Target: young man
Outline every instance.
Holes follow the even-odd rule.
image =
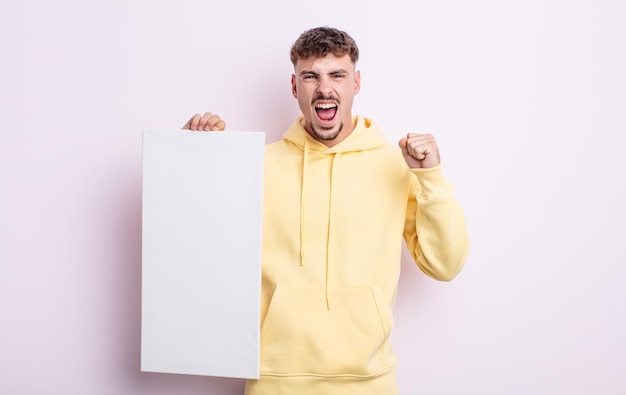
[[[437,145],[433,136],[410,133],[399,141],[399,149],[389,145],[375,124],[368,118],[352,115],[353,98],[360,90],[360,73],[356,69],[359,52],[355,41],[346,33],[327,26],[304,31],[291,48],[291,59],[295,71],[291,78],[293,96],[297,99],[302,114],[284,134],[283,139],[266,146],[261,323],[261,379],[247,381],[246,394],[303,394],[392,395],[398,392],[395,374],[397,360],[389,339],[393,325],[392,311],[395,301],[400,271],[402,238],[420,269],[437,280],[449,281],[462,269],[469,245],[463,213],[454,199],[452,185],[443,178]],[[215,114],[194,115],[183,128],[194,130],[223,130],[226,124]]]

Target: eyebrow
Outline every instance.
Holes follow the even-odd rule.
[[[323,74],[331,75],[336,74],[348,74],[348,71],[344,69],[338,69],[327,73],[320,73],[310,70],[304,70],[300,72],[299,76],[306,75],[310,75],[319,76]]]

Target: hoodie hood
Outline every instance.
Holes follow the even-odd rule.
[[[314,204],[321,199],[327,198],[329,207],[327,220],[328,226],[328,232],[326,242],[326,302],[329,309],[331,305],[329,292],[330,268],[332,264],[333,232],[336,227],[332,224],[335,217],[332,212],[335,208],[333,191],[334,175],[336,167],[341,165],[341,156],[349,153],[377,149],[389,145],[378,127],[368,118],[357,116],[353,118],[355,126],[352,132],[344,140],[332,147],[328,147],[320,141],[312,137],[304,128],[304,117],[300,116],[284,134],[283,138],[303,151],[300,205],[300,265],[304,267],[307,251],[306,245],[307,235],[307,209],[310,204]],[[313,188],[309,188],[309,178],[317,176],[309,173],[309,162],[312,156],[320,155],[330,162],[329,196],[318,196]]]
[[[284,134],[283,139],[290,142],[304,150],[305,145],[310,152],[325,154],[331,154],[361,151],[378,148],[389,145],[387,141],[375,123],[369,119],[361,116],[357,116],[352,119],[355,125],[354,130],[341,142],[330,148],[321,142],[312,137],[304,128],[304,117],[300,116]]]

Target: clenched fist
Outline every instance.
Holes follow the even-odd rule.
[[[430,134],[424,134],[408,133],[407,136],[402,138],[398,144],[402,151],[405,161],[410,168],[430,168],[438,166],[440,163],[440,156],[435,138]]]

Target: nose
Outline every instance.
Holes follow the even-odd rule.
[[[327,75],[323,75],[319,77],[319,82],[317,87],[317,91],[325,95],[325,96],[328,94],[333,92],[333,87],[332,82],[329,76]]]

